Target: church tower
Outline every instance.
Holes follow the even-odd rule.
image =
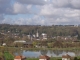
[[[36,38],[37,40],[41,40],[39,38],[39,34],[37,29]]]
[[[38,30],[37,31],[36,36],[38,39],[39,35]]]

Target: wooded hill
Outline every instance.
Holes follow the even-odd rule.
[[[74,36],[78,35],[79,37],[80,33],[80,27],[78,27],[80,26],[76,27],[72,25],[64,25],[66,26],[60,25],[47,26],[33,25],[14,25],[4,24],[0,24],[0,32],[2,33],[6,33],[10,31],[10,33],[18,33],[22,35],[23,34],[24,34],[28,35],[29,33],[34,34],[37,32],[38,29],[39,34],[44,33],[48,34],[48,36],[51,36],[49,37],[54,36]]]
[[[31,34],[29,35],[36,34],[37,30],[38,31],[40,36],[42,33],[45,33],[49,36],[46,38],[49,38],[45,41],[41,41],[41,40],[37,42],[37,43],[40,42],[38,43],[44,46],[45,45],[50,45],[51,48],[52,44],[53,44],[55,48],[55,45],[58,46],[62,47],[69,46],[71,46],[72,48],[73,45],[80,46],[80,41],[78,45],[78,43],[76,44],[70,45],[68,44],[70,43],[67,44],[66,42],[64,46],[64,43],[58,43],[61,45],[56,45],[58,42],[57,43],[55,42],[54,44],[54,41],[59,40],[59,42],[64,41],[66,41],[70,42],[71,41],[71,43],[70,44],[72,43],[72,41],[76,40],[74,41],[77,42],[75,41],[80,40],[80,26],[68,25],[59,25],[47,26],[33,25],[14,25],[4,24],[0,24],[0,44],[1,46],[4,42],[5,44],[6,42],[7,46],[11,46],[12,45],[13,46],[14,45],[13,42],[17,40],[23,40],[30,41],[27,37],[27,35]],[[71,39],[67,39],[65,40],[65,37],[69,37]],[[55,37],[59,37],[59,39],[55,38],[57,39],[52,39]],[[36,40],[33,44],[36,45],[36,42],[35,44]],[[64,37],[64,38],[62,41],[61,38],[62,38]],[[49,44],[44,44],[44,43],[48,43]],[[75,37],[77,38],[74,38]],[[20,47],[20,44],[19,45]]]

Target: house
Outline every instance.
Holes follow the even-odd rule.
[[[66,54],[62,56],[62,60],[71,60],[71,56],[67,54]]]
[[[32,48],[33,47],[33,43],[34,42],[30,41],[25,43],[22,45],[26,48]]]
[[[46,55],[41,55],[39,58],[39,60],[50,60],[50,57]]]
[[[24,40],[18,40],[14,41],[14,43],[26,43],[26,41]]]
[[[1,44],[4,46],[6,46],[6,43]]]
[[[13,59],[16,60],[26,60],[26,57],[22,56],[17,56]]]
[[[42,40],[47,40],[47,34],[46,33],[42,33]]]

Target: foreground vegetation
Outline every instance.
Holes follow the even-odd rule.
[[[60,57],[51,57],[50,60],[62,60],[62,58]],[[28,58],[25,60],[39,60],[39,58]]]
[[[0,52],[0,58],[3,58],[0,60],[5,60],[3,59],[10,60],[14,60],[14,57],[16,56],[12,55],[13,54],[9,51],[10,52],[6,51],[4,52]],[[27,57],[27,59],[25,60],[39,60],[39,57]],[[62,60],[62,57],[50,57],[50,60]],[[76,56],[78,57],[71,57],[71,60],[80,60],[80,56]]]

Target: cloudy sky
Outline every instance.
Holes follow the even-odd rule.
[[[7,23],[7,24],[11,24],[26,25],[66,25],[70,24],[68,25],[72,24],[70,25],[74,24],[75,25],[80,24],[80,0],[0,0],[0,24]]]

